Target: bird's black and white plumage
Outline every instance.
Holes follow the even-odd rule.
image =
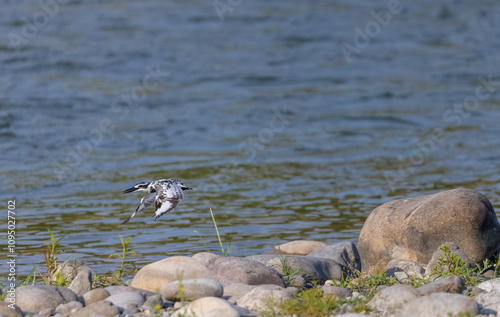
[[[155,202],[156,210],[154,220],[156,220],[163,215],[174,209],[180,202],[183,198],[183,190],[191,190],[193,189],[186,186],[178,179],[170,178],[172,179],[165,179],[149,182],[142,182],[135,185],[131,188],[124,190],[123,194],[139,191],[146,192],[146,195],[142,198],[140,203],[136,210],[128,219],[123,222],[123,224],[129,221],[133,217],[154,202]]]

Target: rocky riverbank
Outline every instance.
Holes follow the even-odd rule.
[[[374,210],[365,223],[358,244],[346,241],[328,245],[321,242],[300,240],[286,243],[274,248],[273,253],[243,257],[224,257],[204,251],[191,257],[175,256],[147,265],[140,269],[128,285],[94,288],[96,275],[91,268],[78,261],[70,260],[64,262],[62,274],[72,283],[67,287],[44,285],[20,286],[15,291],[15,306],[10,304],[11,297],[6,296],[0,307],[0,314],[7,316],[115,316],[327,316],[497,316],[500,306],[500,270],[498,266],[498,246],[500,242],[500,226],[492,207],[486,197],[472,190],[459,189],[430,195],[393,201],[385,204]]]

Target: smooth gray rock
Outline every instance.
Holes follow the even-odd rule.
[[[322,283],[332,278],[335,280],[341,280],[344,273],[348,274],[349,270],[333,260],[325,258],[318,258],[307,256],[286,255],[282,256],[277,255],[270,257],[266,255],[256,255],[248,257],[249,259],[253,259],[273,268],[282,275],[286,275],[283,268],[283,261],[285,261],[287,266],[298,271],[297,275],[301,276],[308,282],[317,282]]]
[[[429,295],[420,297],[412,301],[405,306],[401,313],[401,316],[423,317],[427,317],[431,316],[435,317],[466,316],[476,316],[479,312],[479,306],[475,300],[465,295],[445,293],[433,293]]]
[[[489,314],[497,315],[498,311],[497,310],[500,304],[500,294],[492,292],[493,293],[482,293],[478,295],[474,298],[476,301],[480,306],[480,314],[483,315],[491,315]]]
[[[300,288],[291,286],[292,287],[287,287],[284,289],[288,292],[293,295],[297,295],[301,293],[301,289]]]
[[[96,276],[96,272],[87,265],[85,265],[81,260],[68,259],[58,266],[58,268],[52,275],[54,280],[59,272],[63,279],[67,281],[72,281],[68,288],[75,292],[79,297],[92,289],[92,286]]]
[[[500,294],[500,278],[498,278],[490,280],[480,283],[477,287],[486,291],[487,292],[492,292],[498,294]]]
[[[350,268],[354,270],[361,271],[361,261],[359,253],[355,244],[351,241],[344,241],[331,245],[330,245],[307,254],[307,256],[318,258],[325,258],[333,260],[342,265],[346,267]]]
[[[133,292],[138,294],[144,297],[144,298],[148,298],[148,297],[156,294],[156,293],[148,291],[147,290],[129,286],[109,286],[105,288],[110,294],[110,295],[114,295],[119,293],[122,292]]]
[[[85,265],[82,261],[75,259],[68,259],[64,261],[65,262],[59,264],[57,269],[53,273],[51,278],[56,279],[57,274],[61,273],[61,275],[65,280],[70,281],[71,281],[76,277],[77,273],[77,268],[81,266]]]
[[[34,312],[38,312],[46,308],[54,309],[61,304],[67,303],[71,301],[77,301],[78,297],[74,292],[64,287],[47,285],[31,285],[29,286],[24,286],[16,288],[16,303],[23,311]]]
[[[206,266],[197,260],[190,257],[180,256],[173,256],[147,265],[140,269],[135,276],[132,282],[131,286],[153,292],[157,292],[163,285],[177,280],[186,279],[202,278],[207,269]],[[208,278],[212,278],[209,275]]]
[[[423,295],[428,295],[432,293],[441,292],[453,293],[460,294],[465,290],[465,284],[462,278],[458,276],[453,275],[447,277],[438,279],[428,284],[422,286],[416,289]]]
[[[39,316],[44,317],[49,317],[53,315],[54,315],[55,311],[53,310],[55,309],[47,308],[45,309],[44,309],[39,312]],[[63,303],[62,305],[64,305]],[[59,312],[58,314],[60,314]]]
[[[231,299],[237,301],[239,297],[240,297],[255,288],[256,286],[246,284],[242,283],[236,283],[225,286],[224,289],[223,298],[226,299]]]
[[[297,288],[302,288],[306,287],[307,282],[306,281],[303,277],[299,275],[294,275],[290,280],[290,286],[299,287]]]
[[[193,259],[195,259],[200,262],[207,267],[209,267],[213,262],[219,258],[220,258],[220,256],[212,253],[206,252],[200,252],[202,253],[198,253],[192,256]]]
[[[257,315],[255,313],[241,307],[235,306],[223,299],[215,297],[203,297],[192,302],[186,306],[181,307],[181,308],[173,313],[171,317],[193,316],[204,317],[241,317],[245,316],[252,317]]]
[[[151,311],[153,311],[157,309],[157,307],[163,307],[164,302],[163,301],[161,295],[153,295],[148,298],[142,306],[142,308],[147,309]]]
[[[457,243],[468,256],[472,264],[482,263],[483,259],[488,258],[496,253],[500,244],[500,225],[497,219],[496,214],[490,202],[485,196],[474,190],[461,188],[441,192],[434,194],[395,200],[384,204],[374,209],[363,225],[357,246],[361,258],[363,271],[368,272],[379,273],[392,259],[402,259],[422,263],[429,263],[435,250],[444,243],[449,241]]]
[[[338,298],[344,298],[352,296],[352,293],[347,289],[341,287],[337,287],[332,285],[327,285],[322,286],[322,289],[325,295]]]
[[[223,293],[223,288],[222,284],[212,279],[201,278],[199,279],[195,279],[179,281],[172,282],[164,285],[160,288],[160,292],[163,300],[174,301],[179,301],[181,293],[180,289],[183,288],[183,301],[192,301],[204,297],[222,297]]]
[[[84,294],[91,290],[96,276],[96,272],[88,266],[84,265],[76,269],[77,273],[75,277],[68,288],[75,292],[79,296]]]
[[[65,304],[62,304],[57,307],[56,307],[55,311],[56,313],[60,313],[65,316],[68,316],[80,309],[83,308],[83,304],[77,301],[72,301]]]
[[[284,288],[274,285],[259,285],[253,289],[249,292],[240,297],[237,301],[238,306],[244,307],[253,310],[261,312],[269,309],[268,305],[270,299],[274,305],[274,311],[280,311],[279,305],[286,300],[293,297],[291,293],[287,292]]]
[[[434,269],[437,265],[440,258],[444,256],[444,252],[441,249],[440,245],[434,252],[430,261],[427,266],[425,273],[426,276],[430,276],[434,273]],[[466,261],[465,267],[470,268],[472,267],[469,259],[465,252],[458,247],[455,243],[451,242],[447,242],[443,244],[449,247],[451,254],[457,254],[462,261]],[[441,269],[450,270],[446,266]]]
[[[112,295],[105,289],[103,288],[97,288],[88,292],[83,295],[83,299],[85,306],[87,306],[95,302],[101,301]]]
[[[19,316],[23,317],[24,315],[21,309],[16,305],[14,305],[14,309],[10,308],[8,305],[12,303],[1,301],[0,302],[0,314],[1,314],[8,317],[19,317]]]
[[[399,284],[401,285],[396,285],[385,288],[376,294],[372,300],[367,304],[372,308],[377,310],[382,311],[394,312],[401,309],[410,302],[420,297],[420,293],[415,289],[409,285]]]
[[[117,315],[120,313],[119,308],[114,305],[108,301],[99,301],[101,302],[96,302],[89,305],[75,312],[71,317],[87,317],[97,315],[108,317],[112,317]]]
[[[247,258],[227,257],[222,257],[213,262],[213,263],[205,272],[203,276],[205,278],[212,279],[220,282],[223,286],[236,283],[242,283],[251,285],[272,284],[278,285],[284,287],[285,283],[283,279],[277,271],[259,262]]]
[[[273,247],[273,254],[296,255],[306,255],[312,252],[322,248],[326,247],[326,244],[322,242],[309,240],[297,240],[285,243]]]
[[[106,301],[112,302],[111,303],[121,309],[127,309],[130,304],[134,305],[138,307],[143,305],[145,301],[144,297],[141,295],[135,292],[119,292],[106,298]]]
[[[394,276],[394,272],[402,271],[406,273],[410,276],[414,276],[418,278],[424,278],[425,270],[422,265],[412,261],[399,259],[395,259],[390,261],[387,265],[384,270],[386,271],[386,276]]]

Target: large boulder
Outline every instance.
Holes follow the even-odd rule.
[[[147,265],[140,269],[134,278],[131,285],[133,287],[144,289],[149,291],[156,292],[165,284],[179,280],[201,278],[206,270],[206,266],[193,258],[181,256],[174,256]]]
[[[474,190],[460,188],[441,192],[435,194],[395,200],[384,204],[376,208],[367,219],[361,231],[358,244],[358,248],[361,258],[363,271],[379,273],[392,259],[402,259],[422,263],[428,263],[436,249],[446,242],[454,242],[466,253],[472,264],[479,263],[485,258],[491,257],[497,250],[500,242],[500,227],[496,215],[490,202],[485,196]]]

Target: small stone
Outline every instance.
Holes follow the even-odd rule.
[[[140,311],[139,310],[137,307],[129,307],[123,311],[122,314],[122,315],[127,316],[132,316],[136,313]]]
[[[201,278],[207,269],[202,263],[193,258],[180,256],[174,256],[147,265],[139,270],[133,280],[132,285],[134,287],[154,292],[158,291],[163,285],[177,280]]]
[[[198,253],[192,256],[193,259],[195,259],[200,262],[207,267],[209,267],[213,262],[219,258],[220,258],[220,256],[212,253],[206,252],[200,252],[202,253]]]
[[[8,307],[11,303],[10,302],[0,301],[0,314],[9,317],[15,317],[24,316],[24,315],[21,309],[16,305],[12,306],[15,308]]]
[[[361,271],[361,261],[359,253],[355,244],[351,241],[344,241],[331,245],[330,245],[307,254],[307,256],[318,258],[325,258],[333,260],[342,265],[352,270]]]
[[[462,278],[458,276],[453,275],[447,277],[438,279],[428,284],[422,286],[416,289],[423,295],[428,295],[432,293],[441,292],[453,293],[460,294],[465,290],[465,284]]]
[[[469,286],[465,292],[462,294],[469,296],[474,297],[479,295],[483,293],[486,293],[486,291],[477,287],[473,286]]]
[[[87,306],[93,303],[104,300],[105,299],[111,295],[106,289],[102,288],[97,288],[88,292],[83,295],[83,299],[85,304],[85,306]]]
[[[256,286],[240,283],[234,283],[224,287],[223,291],[223,298],[227,299],[238,300],[238,298],[247,293],[256,287]]]
[[[67,302],[69,303],[59,305],[55,310],[55,312],[60,313],[63,315],[68,316],[80,309],[83,308],[83,304],[77,301],[70,301],[72,302]]]
[[[403,282],[409,278],[409,276],[406,272],[402,271],[400,272],[394,272],[393,275],[399,282]]]
[[[402,271],[406,273],[410,276],[415,276],[418,278],[424,278],[425,268],[424,270],[423,266],[415,262],[407,260],[395,259],[390,261],[387,265],[384,270],[386,271],[386,276],[394,276],[393,272]]]
[[[298,288],[307,286],[306,285],[306,282],[304,278],[303,277],[299,275],[294,275],[290,280],[290,286],[298,287]]]
[[[135,292],[121,292],[110,296],[105,300],[110,302],[117,307],[121,309],[126,309],[128,305],[132,304],[138,307],[144,304],[145,300],[144,297],[139,294]]]
[[[175,310],[179,309],[185,305],[185,303],[181,302],[175,302],[174,307],[173,305],[174,310]]]
[[[352,293],[348,290],[344,288],[330,285],[324,285],[322,288],[324,295],[330,297],[337,298],[335,299],[346,298],[352,296]]]
[[[275,270],[259,262],[247,258],[227,257],[222,257],[213,262],[213,263],[206,271],[203,276],[206,278],[213,279],[219,282],[224,286],[236,283],[242,283],[251,285],[272,284],[278,285],[284,287],[285,283],[280,274]]]
[[[59,264],[57,268],[52,274],[52,279],[56,279],[58,274],[59,275],[64,279],[67,281],[71,281],[72,280],[76,277],[77,273],[77,268],[84,265],[85,264],[81,261],[76,259],[68,259],[61,263]]]
[[[110,295],[114,295],[119,293],[122,292],[133,292],[138,294],[144,297],[144,298],[148,298],[150,296],[155,295],[155,293],[142,289],[134,287],[128,286],[109,286],[105,288],[110,294]]]
[[[160,289],[160,293],[164,300],[175,301],[183,300],[188,301],[192,301],[204,297],[222,297],[223,293],[223,288],[222,284],[212,279],[201,278],[197,279],[178,281],[173,282],[163,285]],[[183,290],[181,293],[181,289]]]
[[[237,302],[239,306],[247,308],[252,310],[256,310],[260,312],[269,309],[267,303],[271,300],[274,305],[275,311],[279,311],[279,305],[286,300],[292,298],[292,295],[283,288],[275,285],[261,285],[256,287],[249,292],[240,297]]]
[[[54,314],[54,310],[50,308],[46,308],[48,309],[44,309],[39,312],[39,315],[43,317],[48,317]],[[58,307],[62,305],[65,305],[63,304],[59,305]]]
[[[294,286],[285,288],[286,291],[293,295],[297,295],[301,293],[301,289],[297,287],[292,287]]]
[[[492,314],[496,315],[498,311],[497,310],[500,304],[500,294],[492,292],[493,293],[482,293],[476,296],[475,297],[476,302],[480,305],[481,308],[480,313],[482,315],[487,315]]]
[[[326,247],[326,244],[322,242],[307,240],[297,240],[278,245],[274,247],[274,254],[298,255],[306,255],[312,252],[322,248]]]
[[[393,312],[402,308],[408,303],[420,296],[419,292],[411,286],[403,284],[388,287],[377,293],[374,297],[368,304],[371,308],[381,311]]]
[[[425,273],[426,276],[430,276],[435,272],[434,269],[438,263],[439,259],[443,257],[444,253],[441,249],[441,245],[433,254],[431,259],[427,266]],[[450,248],[451,255],[452,254],[457,254],[462,261],[466,261],[465,266],[465,267],[470,268],[472,267],[469,259],[467,255],[464,251],[459,248],[455,243],[451,242],[447,242],[443,244]]]
[[[48,285],[30,285],[16,288],[15,295],[16,293],[16,302],[23,311],[32,312],[38,312],[46,308],[54,309],[61,304],[62,304],[78,300],[78,296],[72,291],[64,287]]]
[[[486,291],[487,292],[491,292],[495,293],[500,294],[500,278],[495,278],[497,279],[490,280],[480,283],[477,287]]]
[[[163,301],[161,295],[153,295],[148,298],[142,306],[144,309],[148,309],[151,311],[157,310],[159,308],[157,307],[163,308]]]
[[[77,268],[77,274],[73,280],[68,288],[75,292],[76,294],[80,296],[91,290],[96,276],[96,272],[88,266],[84,265]]]
[[[479,306],[475,300],[465,295],[446,293],[432,293],[432,294],[420,297],[408,303],[403,309],[401,314],[402,316],[423,317],[433,316],[434,317],[462,316],[476,316],[479,312]]]
[[[110,302],[105,300],[105,301],[96,302],[89,305],[75,312],[71,317],[86,317],[96,315],[104,316],[108,317],[112,317],[119,314],[120,312],[118,308]]]
[[[215,297],[204,297],[194,301],[189,304],[182,307],[173,313],[172,317],[190,316],[211,317],[217,317],[222,316],[227,317],[254,316],[254,314],[247,310],[240,307],[234,306],[229,303],[223,299]]]

